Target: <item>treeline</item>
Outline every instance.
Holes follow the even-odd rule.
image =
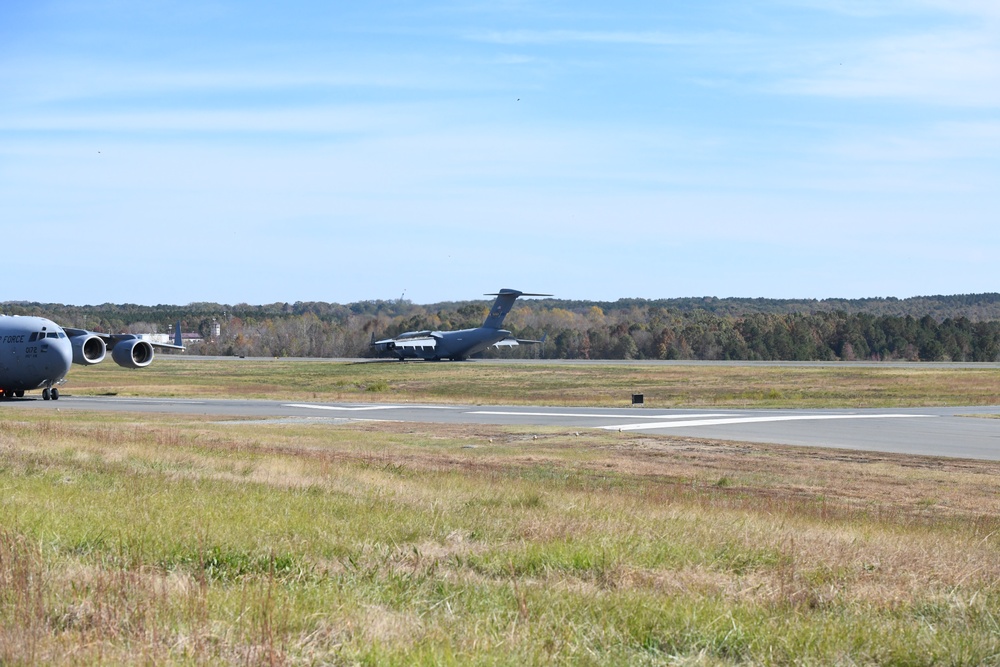
[[[891,299],[803,301],[710,298],[657,300],[624,299],[606,304],[551,299],[518,301],[504,325],[520,338],[544,339],[544,344],[505,350],[497,356],[583,359],[818,360],[1000,361],[1000,294]],[[189,354],[318,357],[369,357],[371,336],[386,337],[410,330],[451,330],[481,325],[491,301],[451,302],[422,306],[404,300],[359,302],[345,305],[320,302],[278,303],[266,305],[196,303],[185,306],[98,305],[80,306],[11,302],[0,305],[5,314],[44,315],[63,325],[110,332],[169,332],[177,320],[185,331],[199,333],[205,340],[190,347]],[[826,310],[834,302],[846,307]],[[914,312],[880,312],[922,308]],[[221,334],[213,336],[216,323]]]
[[[981,294],[922,296],[901,299],[890,297],[879,297],[859,299],[788,299],[693,297],[653,300],[637,299],[621,299],[614,302],[552,301],[550,305],[576,310],[597,306],[608,313],[634,307],[656,307],[683,312],[705,311],[712,314],[738,317],[756,313],[779,314],[806,314],[844,312],[850,314],[862,313],[872,315],[911,316],[917,318],[929,315],[940,321],[964,317],[974,322],[1000,320],[1000,293],[985,293]]]
[[[756,313],[771,314],[802,314],[835,313],[922,317],[928,315],[938,320],[965,318],[973,322],[1000,321],[1000,293],[922,296],[908,298],[878,297],[859,299],[790,299],[691,297],[653,300],[626,297],[613,302],[553,299],[535,299],[518,303],[544,309],[559,308],[575,312],[583,312],[594,306],[609,314],[637,309],[655,308],[683,313],[705,312],[721,316],[741,317]],[[245,320],[278,319],[312,314],[323,321],[343,322],[352,315],[368,315],[374,317],[417,317],[430,313],[448,313],[470,308],[487,307],[491,301],[451,301],[419,306],[405,299],[361,301],[348,304],[320,302],[275,303],[261,305],[197,302],[182,306],[166,305],[107,304],[78,306],[59,304],[11,301],[0,303],[0,314],[45,315],[69,326],[84,326],[87,322],[117,330],[139,321],[167,324],[180,319],[237,317]]]
[[[629,318],[609,317],[595,307],[585,316],[574,314],[573,321],[555,327],[543,320],[560,313],[536,314],[516,313],[525,324],[519,335],[530,337],[548,334],[542,354],[545,358],[637,359],[853,361],[857,360],[1000,361],[1000,322],[973,322],[967,318],[950,318],[940,322],[928,315],[921,318],[848,314],[843,312],[808,314],[753,314],[742,317],[719,316],[704,312],[682,313],[654,308],[636,312]],[[528,349],[522,348],[514,352],[524,356]]]

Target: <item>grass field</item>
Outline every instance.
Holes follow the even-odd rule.
[[[5,409],[0,427],[0,663],[537,664],[982,664],[1000,662],[1000,482],[998,464],[613,434],[396,424],[313,425],[224,423],[150,416],[41,413]]]
[[[391,423],[267,423],[187,417],[30,410],[0,403],[0,664],[409,664],[972,665],[1000,663],[1000,463],[775,446],[598,431]],[[259,396],[362,400],[571,403],[602,395],[608,405],[639,376],[648,399],[704,405],[714,396],[755,405],[835,404],[863,396],[892,404],[983,403],[996,389],[995,371],[927,368],[843,369],[744,367],[596,367],[608,380],[584,367],[463,365],[162,360],[144,371],[74,369],[69,393]],[[437,384],[464,384],[472,398]]]
[[[398,362],[352,363],[324,361],[208,359],[163,356],[143,370],[124,370],[110,363],[72,370],[64,392],[83,394],[117,393],[124,395],[266,398],[272,399],[377,402],[442,402],[480,404],[522,404],[619,406],[629,404],[632,392],[643,393],[649,407],[884,407],[1000,404],[1000,370],[993,368],[906,365],[882,367],[863,366],[663,365],[591,365]]]

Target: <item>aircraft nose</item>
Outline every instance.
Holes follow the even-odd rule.
[[[51,365],[51,374],[61,380],[69,371],[71,367],[73,358],[72,345],[68,337],[56,340],[52,340],[49,344],[49,353],[48,360]]]

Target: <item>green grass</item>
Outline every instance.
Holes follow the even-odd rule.
[[[40,413],[8,405],[0,423],[0,664],[46,663],[493,664],[986,664],[1000,661],[1000,465],[602,433],[407,424],[239,424],[161,416]]]
[[[279,400],[313,400],[371,402],[434,402],[476,404],[532,404],[610,406],[630,405],[632,393],[644,393],[646,407],[884,407],[1000,404],[1000,370],[993,368],[906,365],[881,367],[858,366],[664,365],[591,365],[398,362],[350,363],[321,360],[250,360],[163,356],[147,368],[136,371],[122,369],[110,363],[72,370],[64,392],[97,395],[112,393],[120,395],[269,398]]]

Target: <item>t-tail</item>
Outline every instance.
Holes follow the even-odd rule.
[[[520,296],[539,296],[544,297],[553,295],[545,294],[524,293],[516,290],[503,288],[498,293],[492,294],[487,294],[487,296],[497,296],[495,300],[489,314],[483,324],[483,328],[497,329],[501,329],[505,318],[516,300]]]
[[[173,344],[179,347],[183,347],[183,339],[181,329],[181,322],[177,321],[175,325],[174,338]]]

